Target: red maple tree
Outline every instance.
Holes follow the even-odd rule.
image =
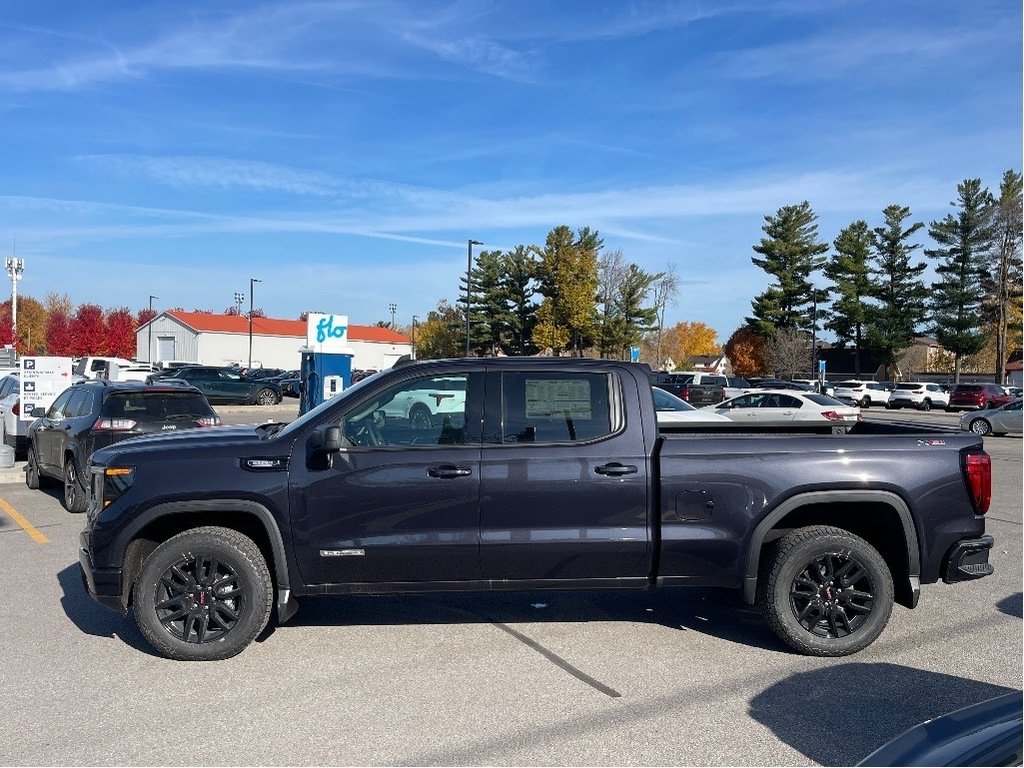
[[[108,354],[115,357],[130,358],[135,355],[136,345],[135,321],[130,310],[126,306],[108,311],[106,318],[106,347]]]
[[[51,311],[49,316],[46,333],[46,344],[47,354],[54,356],[68,356],[72,355],[73,341],[70,316],[62,309],[58,308]]]
[[[71,355],[75,356],[96,355],[104,355],[106,351],[105,326],[102,308],[94,304],[85,303],[78,307],[71,325],[72,341]]]
[[[140,327],[156,316],[158,314],[156,310],[152,310],[148,308],[143,308],[136,314],[136,328]]]

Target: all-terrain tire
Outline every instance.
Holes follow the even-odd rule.
[[[784,642],[804,654],[819,656],[845,656],[861,650],[871,644],[883,631],[889,619],[894,601],[892,577],[884,558],[865,540],[845,530],[829,526],[810,526],[792,530],[778,541],[771,555],[763,562],[758,582],[758,604],[769,625]]]
[[[249,645],[267,624],[273,604],[273,583],[265,558],[253,540],[238,531],[222,527],[206,526],[185,531],[160,544],[144,561],[133,589],[133,609],[136,622],[146,639],[159,654],[172,659],[190,661],[222,660],[236,655]]]

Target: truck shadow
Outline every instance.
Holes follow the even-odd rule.
[[[770,729],[778,738],[810,759],[824,765],[853,765],[883,744],[918,723],[1014,690],[974,680],[887,663],[843,663],[812,671],[797,673],[769,687],[750,700],[749,715]]]
[[[1018,618],[1024,617],[1024,593],[1018,592],[999,601],[996,606],[1001,613]]]
[[[744,604],[736,590],[693,587],[644,591],[538,591],[368,596],[327,596],[301,598],[299,612],[280,629],[285,632],[289,626],[347,626],[421,624],[460,624],[483,623],[514,625],[521,623],[556,622],[633,622],[658,625],[681,631],[692,631],[748,646],[787,653],[794,653],[773,634],[754,607]],[[277,629],[271,624],[257,641],[265,639]]]
[[[81,569],[78,563],[73,563],[59,572],[56,577],[62,590],[61,605],[66,615],[82,633],[99,637],[112,638],[116,637],[136,650],[151,656],[157,655],[148,644],[130,618],[119,614],[95,602],[87,593],[82,581]]]

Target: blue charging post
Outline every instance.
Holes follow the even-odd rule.
[[[351,384],[351,376],[353,352],[348,345],[348,319],[347,315],[309,314],[307,322],[307,345],[300,350],[301,356],[300,379],[301,384],[300,415],[347,389]]]

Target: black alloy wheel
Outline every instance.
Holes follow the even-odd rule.
[[[164,570],[158,582],[155,607],[157,618],[166,631],[179,640],[189,643],[213,642],[221,638],[237,624],[243,606],[248,598],[234,569],[211,554],[197,553],[186,553]]]
[[[67,457],[64,468],[64,505],[67,511],[74,513],[84,512],[86,508],[86,493],[80,482],[76,465],[73,457]]]
[[[236,530],[211,525],[184,531],[159,545],[143,562],[132,591],[132,608],[139,628],[152,647],[163,656],[173,659],[191,661],[222,660],[238,654],[262,631],[270,617],[273,600],[273,582],[264,556],[253,540]]]
[[[409,427],[416,429],[428,429],[432,427],[432,416],[429,408],[421,404],[417,404],[412,407],[409,413]]]
[[[790,588],[790,604],[797,621],[808,631],[820,637],[835,638],[849,636],[865,623],[873,608],[875,587],[867,570],[858,560],[845,552],[826,552],[810,561],[793,579]]]

